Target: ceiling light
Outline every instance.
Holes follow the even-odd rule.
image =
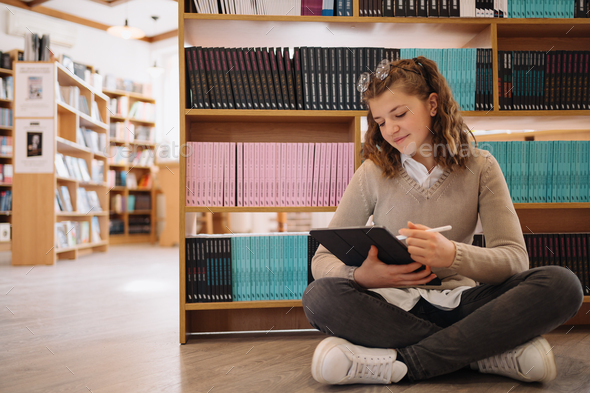
[[[159,76],[166,70],[162,67],[157,66],[156,61],[154,61],[154,65],[148,68],[147,71],[150,75],[150,76],[155,78]]]
[[[140,39],[145,37],[145,33],[140,29],[135,27],[131,27],[128,25],[128,21],[126,18],[124,26],[112,26],[107,29],[108,33],[114,36],[125,39]]]

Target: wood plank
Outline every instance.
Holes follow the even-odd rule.
[[[516,209],[523,233],[564,233],[589,232],[590,228],[590,209],[569,209],[549,208],[545,209]]]

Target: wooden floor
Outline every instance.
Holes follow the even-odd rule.
[[[577,326],[560,328],[545,336],[553,346],[558,368],[558,378],[548,384],[525,384],[506,378],[466,370],[414,384],[406,383],[386,386],[321,386],[310,377],[310,363],[314,348],[323,337],[320,333],[240,335],[192,338],[187,345],[178,345],[178,248],[165,249],[147,245],[111,246],[109,253],[88,255],[75,261],[58,261],[56,266],[10,267],[10,253],[0,253],[0,392],[211,392],[279,392],[405,392],[409,393],[470,392],[502,393],[547,392],[590,392],[590,327]]]

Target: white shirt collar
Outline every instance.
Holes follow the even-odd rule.
[[[422,187],[428,189],[437,182],[444,172],[438,164],[429,174],[427,168],[422,164],[415,160],[410,156],[404,154],[400,152],[400,156],[402,165],[404,169],[408,174],[411,177]]]

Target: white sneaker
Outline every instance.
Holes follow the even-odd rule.
[[[396,361],[397,351],[392,349],[367,348],[353,344],[343,339],[335,337],[330,337],[325,339],[319,344],[314,353],[311,367],[312,375],[317,382],[328,384],[389,384],[400,381],[407,374],[407,366],[402,362]]]
[[[539,336],[524,344],[504,353],[471,363],[471,368],[480,372],[501,375],[525,382],[548,382],[554,379],[557,373],[554,357],[549,344],[543,337]]]

